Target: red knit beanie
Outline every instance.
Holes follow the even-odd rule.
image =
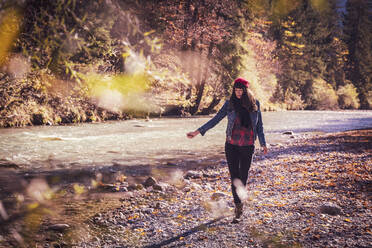
[[[238,78],[234,80],[234,87],[241,88],[239,87],[245,86],[243,87],[247,87],[249,86],[249,82],[246,80],[242,78]]]

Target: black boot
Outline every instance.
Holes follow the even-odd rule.
[[[235,217],[232,222],[233,223],[238,223],[243,212],[243,204],[241,203],[236,203],[235,208]]]
[[[241,203],[237,203],[235,209],[235,218],[238,219],[240,218],[243,212],[243,204]]]

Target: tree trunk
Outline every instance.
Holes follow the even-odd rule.
[[[196,85],[197,95],[196,99],[193,106],[192,106],[190,110],[190,114],[194,115],[198,110],[201,102],[202,97],[204,92],[205,86],[205,79],[203,79],[202,82]]]
[[[214,97],[212,101],[207,108],[203,108],[200,113],[202,115],[207,115],[211,113],[211,112],[215,107],[216,106],[220,103],[221,99],[216,97],[215,99]]]
[[[190,109],[190,114],[194,115],[198,110],[202,99],[207,79],[209,72],[209,61],[211,57],[213,49],[215,45],[212,41],[209,45],[208,50],[208,55],[206,60],[204,62],[204,58],[201,62],[200,67],[204,68],[204,72],[201,68],[200,73],[200,77],[197,81],[201,83],[196,84],[197,96],[193,106]]]

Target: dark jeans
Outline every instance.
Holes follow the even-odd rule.
[[[226,142],[225,147],[225,153],[229,169],[231,180],[232,188],[232,192],[235,204],[242,203],[238,196],[236,192],[236,188],[233,183],[235,179],[240,179],[243,185],[246,186],[249,171],[254,151],[254,145],[248,146],[242,146],[232,145]]]

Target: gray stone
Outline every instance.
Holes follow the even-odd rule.
[[[158,182],[157,184],[153,185],[153,190],[160,191],[166,191],[170,192],[173,191],[173,192],[177,189],[173,187],[169,184],[162,182]]]
[[[155,210],[153,208],[146,208],[141,211],[146,214],[150,214]]]
[[[144,187],[142,184],[136,184],[135,186],[137,190],[141,190],[145,188]]]
[[[293,131],[286,131],[281,134],[285,135],[294,135]]]
[[[189,187],[191,187],[191,189],[196,190],[202,190],[202,188],[199,184],[195,183],[191,182],[193,183],[190,183]]]
[[[334,204],[326,203],[328,204],[321,205],[319,209],[321,213],[327,214],[330,215],[337,215],[341,214],[341,210],[340,207]]]
[[[140,190],[144,189],[144,186],[141,184],[130,184],[127,189],[127,190],[131,191],[136,190]]]
[[[152,177],[148,177],[144,183],[142,184],[146,187],[154,186],[156,183],[157,185],[157,183],[156,179]]]
[[[71,227],[67,224],[55,224],[53,225],[48,226],[48,228],[47,229],[56,231],[63,232]]]
[[[182,190],[184,190],[184,192],[190,192],[191,190],[191,188],[190,187],[186,187]]]
[[[216,192],[212,194],[211,198],[213,201],[217,201],[221,198],[227,197],[225,196],[227,195],[221,192]]]
[[[164,203],[162,202],[158,202],[155,204],[156,205],[152,207],[155,209],[162,209],[167,207],[168,206]]]
[[[163,187],[161,185],[157,184],[156,184],[152,186],[153,188],[153,190],[158,191],[163,191]]]
[[[200,178],[202,177],[202,173],[198,171],[188,171],[184,177],[186,179],[192,178],[195,179]]]
[[[203,177],[213,178],[217,178],[220,174],[218,173],[204,172],[203,175]]]
[[[127,192],[128,190],[128,188],[123,186],[120,186],[119,191],[120,192]]]

